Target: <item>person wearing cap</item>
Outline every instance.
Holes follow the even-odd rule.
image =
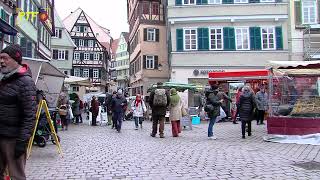
[[[119,89],[115,98],[113,98],[111,103],[111,107],[113,111],[113,117],[115,121],[115,126],[118,133],[120,133],[123,119],[124,118],[124,114],[126,110],[128,104],[126,99],[125,98],[122,93],[123,93],[121,89]]]
[[[36,117],[37,105],[37,90],[29,68],[26,64],[22,64],[22,52],[19,45],[11,45],[0,51],[0,179],[4,179],[4,172],[7,166],[11,178],[22,180],[26,179],[25,169],[26,161],[26,153],[27,145],[34,127]]]

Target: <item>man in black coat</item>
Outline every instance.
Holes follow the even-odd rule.
[[[116,130],[120,133],[123,119],[124,119],[124,116],[128,103],[125,97],[124,97],[121,89],[119,89],[115,98],[113,98],[111,102],[111,106],[113,113],[113,117],[115,125]]]
[[[27,65],[22,64],[22,53],[19,45],[10,45],[1,51],[0,56],[0,179],[4,179],[4,172],[6,167],[8,167],[10,178],[22,180],[26,179],[25,170],[27,145],[33,129],[36,116],[37,103],[36,102],[36,86],[31,76],[31,72]]]
[[[170,103],[170,97],[169,92],[162,88],[163,83],[159,82],[157,84],[157,89],[152,91],[150,94],[149,100],[149,104],[152,110],[152,119],[153,123],[151,136],[154,137],[155,137],[157,133],[158,123],[160,124],[159,130],[160,138],[164,138],[164,129],[165,117],[167,109]],[[154,100],[156,95],[156,91],[165,91],[166,101],[166,105],[164,102],[164,105],[156,105]]]

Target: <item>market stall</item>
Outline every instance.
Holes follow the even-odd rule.
[[[309,134],[320,133],[320,61],[297,62],[293,61],[285,62],[279,62],[271,61],[271,66],[274,67],[270,69],[273,75],[269,80],[270,87],[269,92],[269,101],[270,106],[269,111],[269,117],[267,118],[268,134],[293,135],[305,135]]]

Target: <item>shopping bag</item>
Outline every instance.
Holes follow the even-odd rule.
[[[74,117],[74,115],[73,115],[71,107],[69,109],[69,113],[68,111],[69,115],[69,119],[73,119]]]
[[[220,105],[220,115],[216,118],[216,122],[218,122],[222,119],[226,117],[226,114]]]

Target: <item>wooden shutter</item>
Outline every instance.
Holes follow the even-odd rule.
[[[275,29],[276,33],[276,49],[279,50],[283,50],[283,40],[282,31],[282,27],[278,26],[280,27],[276,27]]]
[[[236,49],[235,40],[235,32],[233,27],[224,27],[223,30],[224,46],[224,50],[234,50]]]
[[[65,60],[68,60],[69,58],[69,51],[67,49],[65,52]]]
[[[27,55],[25,56],[32,58],[32,48],[33,50],[32,46],[32,42],[27,42]]]
[[[235,2],[232,0],[222,0],[222,4],[233,4]]]
[[[317,3],[317,10],[318,12],[317,21],[320,25],[320,1],[318,0]]]
[[[144,41],[147,41],[147,28],[144,28]]]
[[[14,23],[15,25],[14,21],[15,19],[13,14],[11,17],[11,21],[10,25],[13,27],[15,27],[15,26]]]
[[[251,27],[249,28],[250,34],[250,47],[251,45],[250,49],[253,50],[261,50],[261,31],[260,27]]]
[[[84,69],[80,68],[80,77],[83,77],[83,70]]]
[[[184,47],[183,49],[184,44],[183,39],[183,29],[176,29],[176,37],[177,51],[183,51]]]
[[[196,0],[196,4],[199,5],[203,4],[202,3],[202,0]]]
[[[159,42],[159,29],[155,29],[156,33],[156,42]]]
[[[71,72],[71,76],[74,76],[74,69],[72,67]]]
[[[176,0],[175,2],[176,6],[181,5],[182,5],[182,0]]]
[[[147,56],[143,55],[143,68],[146,69],[146,57]]]
[[[198,49],[201,50],[209,50],[209,29],[207,28],[198,28]]]
[[[84,40],[84,47],[88,47],[88,40]]]
[[[90,60],[94,60],[94,54],[92,53],[90,53]]]
[[[249,0],[249,3],[259,3],[261,1],[259,0]]]
[[[93,78],[93,69],[89,69],[89,78]]]
[[[208,4],[208,0],[202,0],[202,4]]]
[[[99,76],[98,76],[101,80],[102,74],[102,69],[100,68],[98,72],[99,72]]]
[[[63,30],[59,29],[59,37],[61,40],[62,36],[62,31]]]
[[[58,59],[58,50],[55,50],[54,48],[53,53],[53,59],[56,59],[54,60]]]
[[[103,60],[103,54],[100,53],[99,56],[99,60]]]
[[[159,67],[158,56],[154,56],[154,69],[158,69]]]
[[[80,60],[84,60],[84,53],[80,53]]]
[[[295,1],[294,3],[294,7],[295,21],[295,25],[297,26],[301,26],[302,24],[302,11],[301,6],[302,8],[301,3],[301,1]]]

